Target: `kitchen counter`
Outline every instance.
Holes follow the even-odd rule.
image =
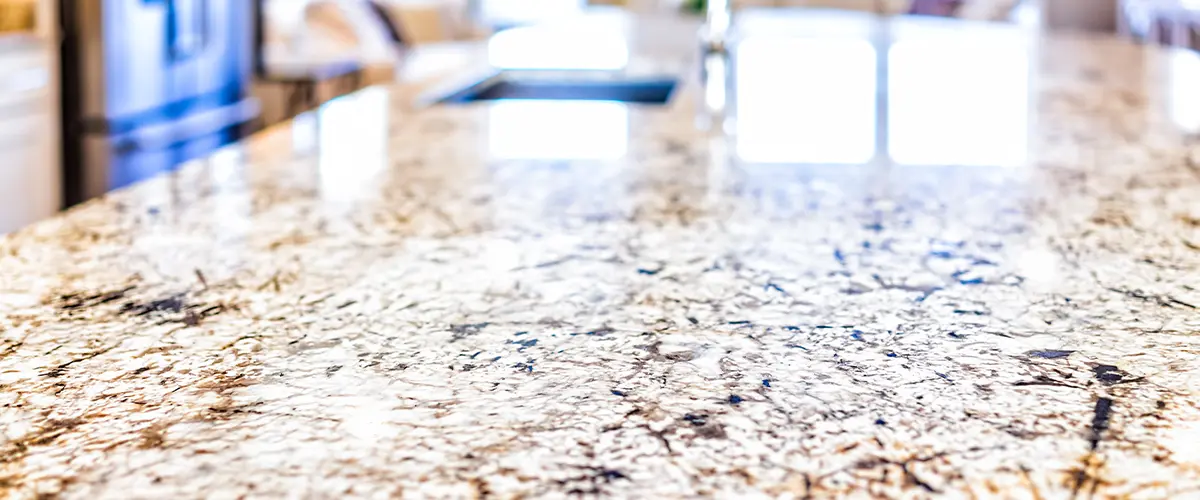
[[[1200,57],[1094,36],[1042,36],[1011,27],[912,18],[885,22],[868,15],[791,11],[772,18],[746,13],[727,134],[696,110],[721,98],[688,78],[667,107],[644,107],[605,102],[500,102],[460,106],[416,106],[416,96],[487,57],[507,65],[539,66],[531,53],[504,47],[539,47],[541,60],[694,75],[694,24],[600,16],[612,30],[575,31],[589,43],[506,41],[417,51],[405,83],[361,91],[221,152],[12,234],[0,242],[0,492],[11,498],[507,497],[588,494],[636,497],[826,497],[1185,498],[1200,495],[1200,311],[1200,105]]]

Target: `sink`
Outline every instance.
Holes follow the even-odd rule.
[[[662,105],[668,102],[677,84],[675,78],[639,78],[599,79],[537,77],[500,75],[467,86],[438,99],[439,103],[460,104],[486,100],[520,99],[529,100],[574,100],[607,101]]]

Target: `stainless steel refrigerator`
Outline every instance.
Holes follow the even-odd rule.
[[[243,136],[259,109],[250,92],[256,48],[252,0],[59,0],[60,58],[64,202],[68,206],[178,166],[185,161],[202,156]]]

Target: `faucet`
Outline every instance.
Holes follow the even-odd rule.
[[[701,53],[700,62],[701,81],[704,89],[698,123],[702,128],[717,132],[729,132],[733,130],[734,123],[730,107],[734,104],[731,98],[735,91],[732,48],[733,42],[733,0],[706,0],[705,5],[705,23],[699,32]]]
[[[706,21],[700,32],[701,46],[704,55],[717,54],[724,55],[728,54],[728,46],[732,25],[733,9],[732,0],[706,0]]]

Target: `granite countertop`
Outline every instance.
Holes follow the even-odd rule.
[[[0,497],[21,498],[500,497],[589,495],[632,497],[760,497],[1187,498],[1200,496],[1200,346],[1200,140],[1196,139],[1200,57],[1098,37],[1038,35],[1010,27],[915,19],[886,23],[865,14],[802,13],[771,18],[746,14],[728,135],[696,126],[702,90],[691,77],[664,108],[602,102],[520,102],[424,107],[412,104],[438,77],[365,90],[199,161],[0,239]],[[593,61],[695,74],[693,38],[652,51],[653,23],[623,19],[624,36],[591,44]],[[477,46],[429,49],[424,74],[455,74],[484,52]],[[547,58],[570,44],[540,43]]]

